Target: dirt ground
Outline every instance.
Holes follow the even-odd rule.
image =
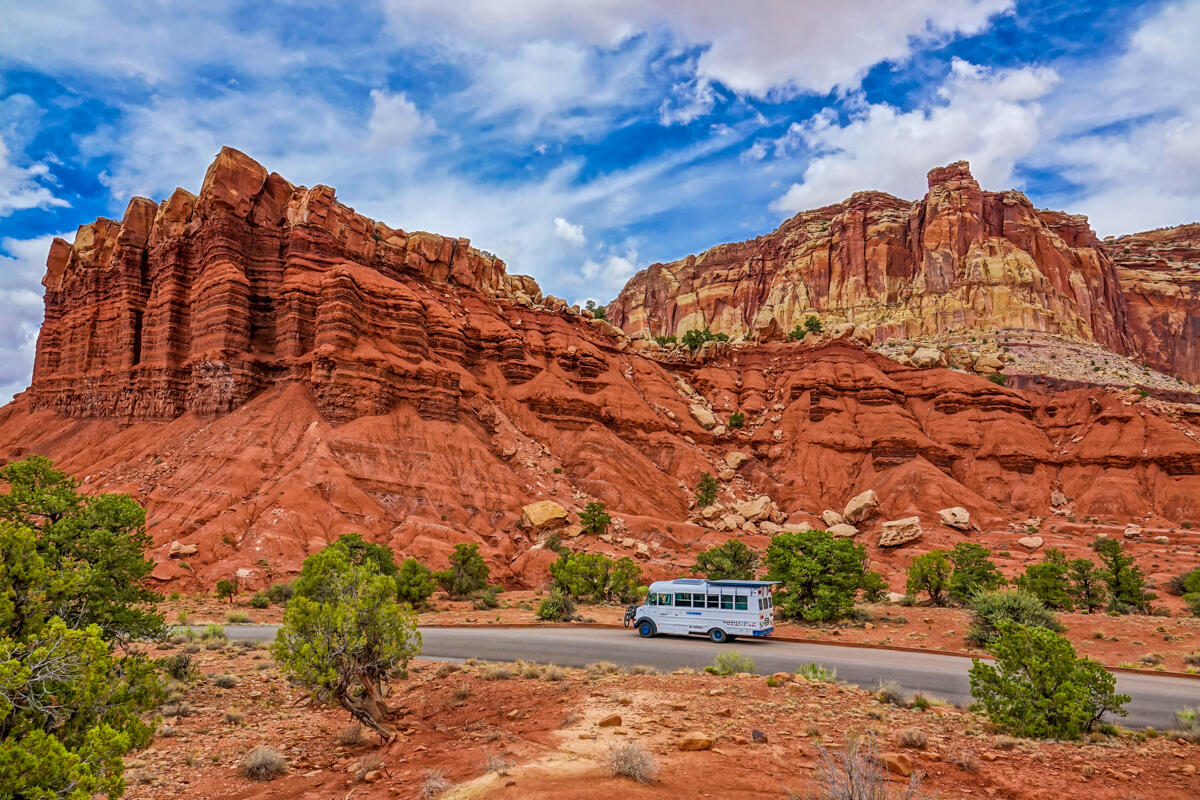
[[[588,670],[488,664],[448,665],[414,661],[408,678],[392,684],[389,704],[401,711],[398,740],[384,745],[376,735],[349,736],[350,718],[343,710],[310,706],[305,695],[282,678],[265,649],[220,644],[191,643],[198,676],[175,690],[162,729],[151,747],[127,759],[128,797],[134,800],[229,798],[552,798],[568,800],[603,797],[770,798],[802,797],[815,790],[821,745],[835,751],[852,735],[873,735],[881,752],[904,754],[923,777],[921,796],[1027,798],[1195,798],[1200,792],[1200,746],[1169,738],[1130,733],[1075,743],[1034,743],[995,735],[984,721],[968,713],[934,707],[925,712],[889,705],[861,689],[794,678],[772,688],[762,676],[719,677],[702,674],[632,674],[597,664]],[[611,749],[626,742],[639,742],[658,764],[658,778],[646,785],[611,773]],[[268,782],[254,782],[239,775],[242,756],[261,743],[277,749],[287,759],[286,773]],[[681,750],[688,738],[709,749]],[[444,790],[425,793],[440,777]],[[155,654],[179,653],[186,643]],[[615,714],[619,724],[600,725]]]
[[[1169,617],[1068,613],[1058,615],[1077,651],[1107,666],[1171,672],[1200,671],[1200,618],[1176,615]],[[959,609],[884,604],[859,606],[871,620],[839,625],[777,624],[776,636],[839,643],[858,643],[965,652],[983,652],[966,644],[965,636],[969,626],[969,612]],[[442,593],[434,596],[431,609],[419,613],[420,624],[477,625],[502,624],[538,624],[534,612],[544,593],[533,591],[513,591],[500,594],[500,608],[489,610],[474,609],[470,601],[449,601]],[[282,608],[254,609],[244,605],[249,596],[241,596],[232,606],[209,596],[168,600],[162,607],[169,622],[177,622],[182,611],[192,623],[227,623],[230,614],[245,614],[255,623],[278,623],[282,618]],[[589,622],[620,625],[623,614],[622,605],[579,606],[579,614]]]

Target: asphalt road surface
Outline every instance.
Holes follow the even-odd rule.
[[[518,659],[576,667],[605,660],[622,665],[649,665],[665,672],[684,667],[700,669],[712,663],[718,653],[733,649],[754,659],[758,673],[791,672],[810,662],[836,670],[839,680],[873,690],[883,680],[897,681],[907,692],[920,691],[941,697],[960,707],[971,703],[967,673],[972,661],[965,657],[831,645],[745,639],[719,646],[699,637],[661,636],[643,640],[631,629],[545,627],[525,628],[479,628],[420,628],[423,640],[422,658],[438,660],[462,660],[470,658],[492,661],[514,661]],[[1200,706],[1200,680],[1148,674],[1117,673],[1118,690],[1132,697],[1121,724],[1134,728],[1150,726],[1162,730],[1172,727],[1175,712],[1186,706]],[[232,640],[273,641],[278,625],[227,625],[224,632]]]

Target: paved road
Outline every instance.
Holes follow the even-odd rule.
[[[836,669],[839,680],[872,689],[884,680],[896,680],[907,692],[918,691],[938,695],[961,707],[970,703],[968,672],[972,660],[962,657],[831,645],[742,639],[731,645],[715,645],[701,638],[663,636],[643,640],[631,630],[598,628],[477,628],[421,628],[424,658],[454,660],[473,658],[495,661],[524,660],[577,667],[604,660],[624,665],[643,664],[667,671],[685,667],[700,669],[712,663],[717,653],[732,649],[754,658],[759,673],[790,672],[809,662]],[[1128,716],[1119,722],[1130,727],[1170,728],[1176,711],[1185,706],[1200,706],[1200,680],[1145,674],[1118,673],[1118,690],[1131,696]],[[242,626],[224,626],[229,639],[273,640],[278,626],[268,625]]]

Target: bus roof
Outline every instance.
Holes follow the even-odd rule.
[[[666,581],[655,581],[654,585],[663,584],[688,585],[699,586],[703,585],[754,588],[778,585],[779,581],[753,580],[709,580],[697,578],[680,578]]]

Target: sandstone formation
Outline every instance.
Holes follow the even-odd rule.
[[[956,506],[939,510],[938,515],[939,519],[944,525],[964,531],[968,530],[970,526],[970,515],[968,510],[960,506]]]
[[[536,531],[541,531],[565,525],[568,520],[568,514],[565,508],[553,501],[543,500],[524,506],[522,510],[520,523],[523,528]]]
[[[614,517],[614,532],[586,547],[640,558],[648,577],[679,573],[703,547],[740,534],[760,550],[785,519],[790,531],[868,487],[843,520],[874,535],[879,522],[961,505],[983,527],[1047,513],[1054,491],[1071,498],[1071,514],[1127,522],[1200,520],[1200,417],[1089,388],[1043,394],[1007,389],[965,372],[910,367],[861,347],[852,334],[810,346],[720,343],[691,358],[643,347],[541,293],[532,280],[507,275],[502,262],[453,238],[401,231],[354,214],[327,187],[297,188],[235,151],[222,151],[196,196],[180,189],[161,204],[135,199],[121,222],[98,220],[50,249],[46,278],[46,310],[33,385],[0,411],[0,461],[43,453],[83,480],[85,491],[129,492],[147,506],[157,581],[195,587],[248,570],[253,588],[297,570],[303,558],[343,533],[356,532],[441,568],[455,543],[475,542],[493,569],[492,581],[541,586],[554,553],[541,546],[529,506],[552,501],[567,515],[598,499]],[[704,473],[723,475],[719,506],[688,519],[698,479]],[[692,415],[695,406],[720,419],[741,410],[746,425],[735,432]],[[951,539],[940,525],[924,534],[938,546]],[[893,558],[869,537],[872,559]],[[734,471],[726,457],[734,450],[747,456]]]
[[[880,547],[895,547],[915,540],[921,537],[923,533],[919,518],[915,516],[911,516],[900,519],[888,521],[883,523],[878,543]]]
[[[634,276],[608,308],[608,318],[632,336],[676,335],[698,328],[764,340],[781,338],[812,314],[836,331],[838,322],[862,326],[878,343],[891,337],[918,339],[950,332],[1014,329],[1057,333],[1101,344],[1113,352],[1140,356],[1159,369],[1193,382],[1200,381],[1200,224],[1100,242],[1084,217],[1037,209],[1018,191],[984,192],[961,161],[929,172],[929,191],[921,201],[910,202],[876,191],[858,192],[843,203],[797,214],[770,234],[740,243],[720,245],[671,264],[654,264]],[[942,363],[939,350],[921,349],[913,357],[921,366]],[[1002,366],[989,361],[980,372]]]

